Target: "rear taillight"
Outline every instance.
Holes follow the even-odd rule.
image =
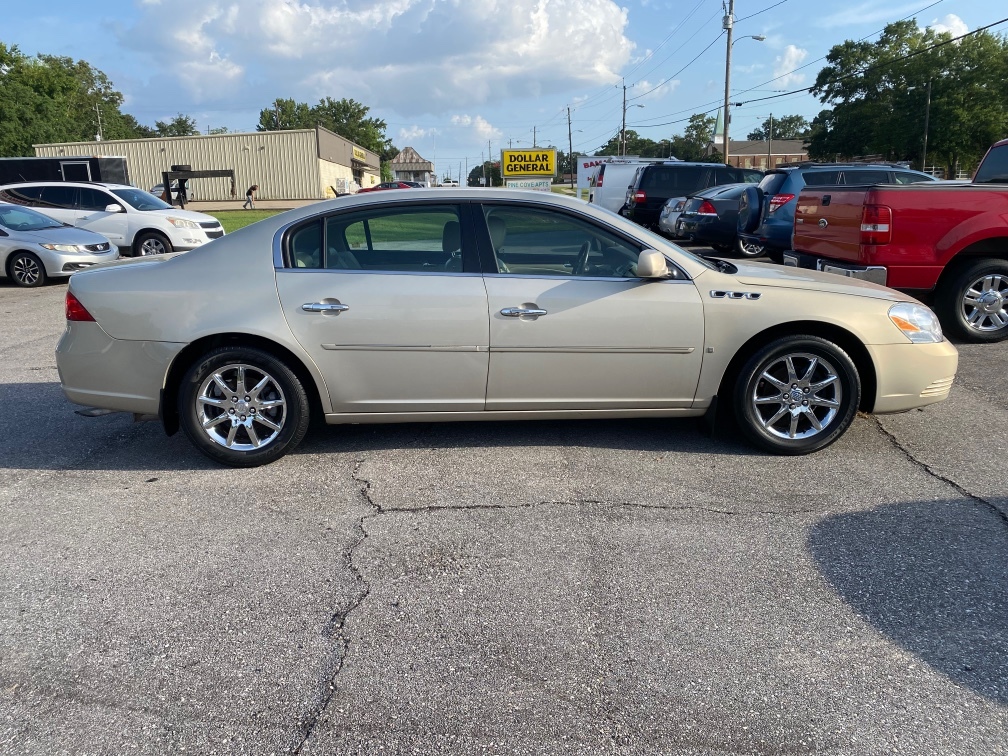
[[[793,194],[777,194],[769,198],[768,205],[768,209],[769,213],[773,213],[781,207],[791,201],[796,196]]]
[[[76,297],[72,293],[68,291],[65,298],[65,316],[67,321],[87,321],[94,322],[94,318],[84,307]]]
[[[714,206],[710,201],[704,200],[700,205],[696,211],[698,215],[716,216],[717,212]]]
[[[600,171],[598,175],[597,174],[596,186],[597,188],[601,188],[603,186],[603,182],[604,172]]]
[[[874,205],[866,205],[863,209],[860,239],[862,245],[875,245],[890,244],[892,236],[891,228],[892,218],[892,209],[886,206]]]
[[[645,203],[647,199],[647,196],[645,192],[639,190],[634,193],[634,201],[639,204]]]

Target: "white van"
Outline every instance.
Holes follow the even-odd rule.
[[[645,160],[629,159],[624,162],[605,162],[600,165],[595,180],[595,185],[589,190],[589,201],[611,211],[619,213],[626,203],[629,187],[633,185],[637,170],[643,165],[651,164],[655,160]]]
[[[178,209],[147,192],[132,186],[111,183],[54,181],[11,184],[0,186],[0,201],[30,207],[65,224],[94,231],[108,238],[125,255],[140,256],[190,250],[225,234],[217,218],[200,213]]]

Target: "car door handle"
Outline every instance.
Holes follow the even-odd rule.
[[[329,312],[337,313],[349,310],[349,305],[337,303],[314,302],[316,303],[306,303],[302,305],[302,310],[309,312],[318,312],[322,313]]]
[[[548,315],[547,310],[536,308],[514,307],[509,307],[501,309],[500,314],[506,317],[539,316]]]

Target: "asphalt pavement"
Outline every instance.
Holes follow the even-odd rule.
[[[962,345],[960,373],[948,402],[886,418],[861,416],[838,443],[810,457],[768,457],[731,438],[710,438],[695,420],[414,424],[314,428],[298,451],[263,469],[235,470],[214,466],[178,435],[120,413],[85,418],[61,395],[53,350],[63,328],[63,284],[21,291],[0,280],[0,635],[0,754],[333,753],[513,754],[1008,754],[1008,488],[1003,481],[1008,432],[1008,345]]]

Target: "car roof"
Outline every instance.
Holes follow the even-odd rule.
[[[36,181],[16,182],[2,185],[6,187],[43,186],[103,187],[109,189],[137,189],[134,186],[122,184],[106,182],[61,181],[53,180],[40,180]]]

